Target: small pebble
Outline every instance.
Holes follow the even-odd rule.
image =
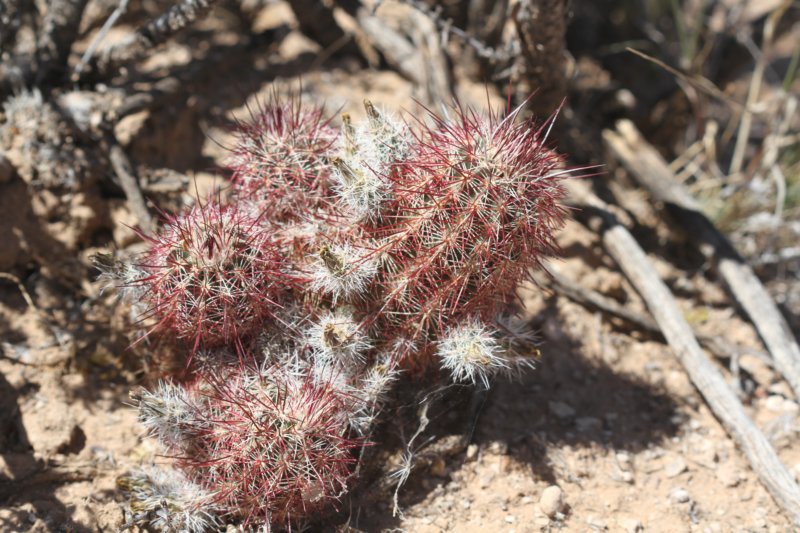
[[[562,510],[564,504],[563,497],[563,492],[561,488],[555,485],[553,485],[546,488],[542,493],[539,503],[539,507],[544,514],[550,518],[553,518],[556,514]]]
[[[779,395],[770,395],[764,402],[764,406],[770,411],[783,414],[786,413],[797,413],[800,408],[796,403]]]
[[[681,474],[687,470],[687,464],[682,458],[678,458],[668,464],[665,469],[665,474],[668,478],[672,478],[676,477]]]
[[[675,503],[688,503],[691,499],[689,492],[682,488],[674,488],[670,493],[670,499]]]
[[[513,515],[507,515],[505,518],[505,522],[510,524],[514,523],[516,519],[515,518]]]
[[[501,441],[491,441],[485,449],[488,454],[497,455],[504,455],[508,454],[508,443]]]
[[[468,446],[466,452],[466,458],[468,461],[472,461],[476,459],[478,454],[479,449],[478,445],[473,443]]]
[[[635,480],[634,475],[632,472],[628,471],[622,471],[619,476],[621,481],[628,484],[633,484]]]

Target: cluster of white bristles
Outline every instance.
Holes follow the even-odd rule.
[[[344,124],[342,142],[338,156],[334,160],[334,180],[336,191],[343,204],[349,208],[356,219],[374,221],[379,217],[382,206],[390,194],[391,184],[388,180],[393,171],[393,166],[402,161],[408,153],[412,140],[412,135],[407,125],[385,113],[378,110],[367,101],[366,106],[369,121],[357,127],[352,126],[348,115],[344,115]]]

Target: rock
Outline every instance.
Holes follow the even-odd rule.
[[[552,518],[563,509],[564,503],[564,495],[562,489],[555,485],[553,485],[546,488],[542,493],[539,503],[540,510],[548,517]]]
[[[575,420],[576,429],[580,432],[584,433],[595,432],[602,430],[602,421],[595,417],[581,417]]]
[[[505,522],[511,524],[513,524],[516,520],[516,518],[512,515],[507,515],[505,518]]]
[[[41,468],[40,463],[30,454],[26,452],[14,452],[8,453],[0,454],[0,479],[5,482],[23,479],[31,475]]]
[[[781,414],[796,413],[800,411],[800,407],[798,404],[779,395],[770,395],[764,402],[764,406],[770,411]]]
[[[634,477],[633,458],[628,452],[619,452],[615,454],[616,463],[618,471],[616,473],[620,480],[630,484],[634,482]]]
[[[575,409],[569,405],[563,402],[557,401],[552,401],[548,403],[549,411],[555,416],[560,419],[569,419],[574,417],[576,413]]]
[[[480,489],[485,489],[490,486],[495,476],[494,472],[487,472],[478,479]]]
[[[676,477],[681,474],[687,470],[687,465],[684,459],[679,457],[673,461],[668,464],[665,468],[665,474],[668,478],[672,478]]]
[[[115,134],[118,141],[123,147],[128,146],[133,140],[143,129],[150,115],[149,111],[141,111],[136,113],[130,114],[117,121],[115,128]]]
[[[670,493],[670,498],[672,502],[678,504],[690,502],[691,498],[689,492],[682,488],[674,488]]]

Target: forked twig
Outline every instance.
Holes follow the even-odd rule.
[[[137,218],[140,227],[145,234],[151,235],[155,229],[155,225],[152,216],[147,208],[145,200],[129,160],[122,147],[114,142],[110,145],[109,156],[112,167],[118,178],[128,201],[131,210]]]

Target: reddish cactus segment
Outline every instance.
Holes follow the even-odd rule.
[[[353,450],[366,444],[363,439],[349,437],[349,414],[358,407],[355,398],[314,382],[313,378],[271,368],[265,372],[239,371],[225,377],[208,375],[197,385],[196,398],[202,406],[198,416],[209,422],[187,449],[175,451],[182,454],[177,462],[197,483],[215,494],[215,499],[229,518],[243,520],[245,524],[290,524],[306,518],[314,511],[333,502],[345,491],[355,460]]]
[[[284,261],[269,232],[260,227],[257,220],[242,213],[234,206],[222,206],[211,200],[204,206],[196,206],[184,214],[169,218],[163,230],[154,237],[145,237],[151,246],[138,268],[146,274],[133,283],[145,289],[141,297],[147,308],[146,317],[151,316],[158,320],[155,330],[168,331],[183,340],[190,342],[194,350],[230,344],[239,345],[244,337],[251,335],[278,309],[290,280],[285,271]]]
[[[384,277],[387,314],[417,333],[442,332],[465,316],[477,313],[490,321],[501,308],[520,281],[545,258],[557,251],[553,233],[563,225],[564,210],[560,205],[565,193],[561,186],[563,159],[546,146],[543,131],[529,122],[514,122],[514,114],[504,118],[494,115],[484,118],[472,112],[459,109],[454,121],[432,117],[436,123],[420,135],[414,153],[404,164],[404,171],[397,174],[391,206],[386,209],[393,217],[375,233],[387,242],[385,246],[391,270]]]
[[[240,199],[249,202],[271,222],[293,221],[309,215],[329,193],[330,181],[330,167],[327,160],[327,154],[336,137],[336,133],[325,118],[322,109],[301,103],[300,98],[285,101],[275,98],[253,110],[250,122],[240,123],[236,131],[237,141],[229,164],[235,189]]]

